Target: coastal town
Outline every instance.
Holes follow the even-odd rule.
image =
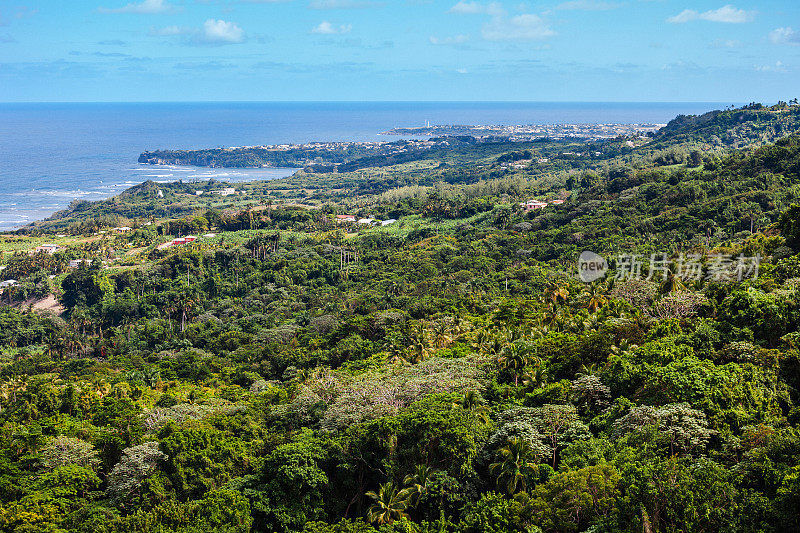
[[[592,142],[623,139],[629,147],[641,144],[666,124],[552,124],[530,125],[426,125],[421,127],[393,128],[378,135],[405,137],[394,141],[352,141],[285,143],[273,145],[232,146],[197,150],[159,150],[143,152],[138,159],[139,163],[155,165],[185,165],[215,168],[228,167],[272,168],[277,167],[303,168],[306,172],[317,173],[350,171],[368,167],[387,166],[417,160],[437,151],[445,151],[491,145],[539,142]],[[582,155],[564,151],[562,155]]]
[[[405,136],[473,136],[477,138],[500,137],[512,141],[529,141],[539,139],[580,139],[592,141],[619,137],[652,134],[667,124],[612,124],[545,124],[523,125],[433,125],[427,124],[421,127],[395,128],[382,133],[382,135]]]

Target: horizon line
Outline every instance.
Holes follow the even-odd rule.
[[[744,102],[714,101],[699,100],[695,101],[669,100],[131,100],[127,101],[109,100],[76,100],[58,101],[52,100],[30,101],[0,101],[0,105],[11,104],[384,104],[388,103],[407,104],[711,104],[744,105]]]

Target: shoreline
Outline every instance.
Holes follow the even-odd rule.
[[[138,170],[157,170],[161,168],[175,172],[209,172],[215,175],[203,176],[176,176],[172,179],[161,179],[167,175],[143,175],[141,179],[110,183],[98,182],[94,189],[32,189],[28,191],[19,191],[7,194],[0,194],[0,234],[17,231],[37,222],[43,221],[69,206],[75,200],[100,201],[115,197],[126,190],[149,180],[160,184],[204,182],[214,180],[222,182],[239,183],[280,179],[290,176],[302,169],[283,167],[257,168],[217,168],[171,165],[159,165],[139,164]],[[282,172],[286,174],[267,178],[249,175],[238,179],[229,175],[235,171],[259,171]],[[38,198],[63,198],[67,201],[49,201],[45,205],[35,206]],[[14,216],[13,212],[26,213],[17,217],[26,220],[9,220]],[[4,199],[14,197],[7,207],[3,205]],[[21,206],[32,203],[32,207],[22,209]],[[98,190],[99,186],[107,190]]]

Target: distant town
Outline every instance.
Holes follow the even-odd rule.
[[[595,140],[608,139],[616,137],[654,133],[666,124],[554,124],[532,125],[433,125],[427,124],[421,127],[395,128],[380,134],[384,135],[403,136],[407,135],[423,137],[428,136],[461,136],[466,135],[478,138],[491,137],[502,137],[512,141],[527,141],[544,138],[555,139],[578,139]]]

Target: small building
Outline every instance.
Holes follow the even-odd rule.
[[[549,204],[554,205],[560,205],[564,203],[566,201],[562,199],[557,199],[549,201]]]
[[[185,243],[189,243],[193,242],[197,240],[197,238],[196,236],[188,235],[184,237],[184,241]]]
[[[542,209],[548,206],[547,202],[542,202],[537,200],[529,200],[519,204],[522,209],[526,212],[533,210]]]
[[[175,245],[181,245],[186,243],[186,239],[182,237],[178,238],[176,238],[172,240],[172,244]]]
[[[356,217],[353,215],[336,215],[335,218],[337,222],[337,223],[352,222],[356,222]]]
[[[53,244],[44,244],[39,246],[34,250],[36,253],[41,252],[47,253],[51,255],[60,250],[60,246]]]
[[[119,233],[124,233],[132,230],[132,228],[127,226],[122,226],[124,227],[118,227],[114,228],[115,231]]]
[[[214,191],[213,190],[213,194],[216,194],[222,196],[229,196],[234,195],[237,193],[236,189],[231,187],[227,187],[220,190]]]
[[[14,286],[18,284],[18,280],[10,279],[0,282],[0,290],[6,289],[6,288]]]
[[[200,190],[195,190],[195,195],[199,196],[204,194],[204,191]]]
[[[70,260],[69,263],[69,268],[78,268],[81,264],[85,264],[88,266],[92,264],[92,260],[86,259],[77,259],[75,260]]]
[[[374,225],[378,222],[375,219],[371,218],[363,218],[358,220],[359,225],[360,224],[367,225]]]
[[[380,222],[381,226],[388,226],[398,221],[395,219],[390,219]]]
[[[211,238],[216,237],[216,234],[212,233],[208,233],[203,235],[204,238]]]

